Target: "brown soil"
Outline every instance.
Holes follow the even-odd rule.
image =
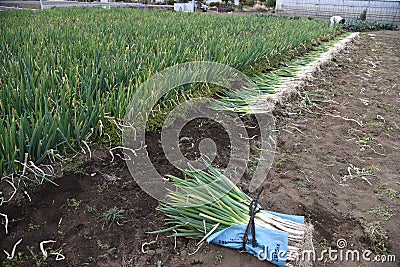
[[[298,98],[277,110],[278,147],[274,165],[267,178],[261,203],[265,209],[284,213],[303,215],[315,225],[314,245],[318,252],[327,247],[335,249],[337,240],[344,237],[347,241],[347,247],[354,249],[371,249],[376,254],[386,253],[396,255],[397,263],[386,263],[381,266],[400,266],[400,237],[398,222],[400,211],[399,179],[400,167],[400,147],[399,143],[400,111],[400,33],[383,31],[362,35],[328,65],[324,67],[302,90]],[[163,228],[163,214],[156,210],[157,202],[141,190],[131,177],[122,160],[111,161],[108,152],[96,151],[91,160],[85,159],[57,180],[58,188],[48,183],[29,195],[33,201],[22,199],[2,208],[1,212],[9,215],[9,234],[5,235],[4,228],[0,227],[0,250],[11,251],[14,244],[22,238],[16,252],[23,252],[19,266],[244,266],[273,266],[250,255],[212,245],[203,246],[196,254],[190,255],[196,250],[195,241],[182,238],[172,239],[166,235],[150,235],[145,232]],[[214,137],[218,144],[218,165],[224,165],[224,158],[229,158],[229,140],[221,128],[213,123],[205,124],[197,120],[187,125],[180,136],[187,136],[194,145],[182,149],[190,157],[196,157],[196,147],[201,138]],[[146,138],[153,162],[161,174],[180,174],[164,158],[158,145],[159,135],[150,132]],[[54,249],[61,249],[66,260],[56,261],[53,255],[44,260],[40,251],[39,242],[54,239],[56,243],[45,245]],[[103,213],[113,207],[124,210],[124,217],[111,224],[102,220]],[[315,262],[315,266],[377,266],[377,263],[355,262],[332,262],[326,260]],[[6,255],[0,251],[0,261]],[[199,130],[200,123],[204,126],[203,130]]]

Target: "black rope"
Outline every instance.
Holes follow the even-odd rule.
[[[251,201],[249,207],[249,214],[250,218],[243,237],[242,250],[247,251],[245,247],[248,240],[248,235],[251,228],[252,241],[252,245],[254,248],[257,244],[255,234],[255,223],[254,221],[256,213],[257,213],[261,210],[258,206],[258,201],[260,196],[264,189],[264,187],[262,187],[259,192],[256,198],[256,199]]]

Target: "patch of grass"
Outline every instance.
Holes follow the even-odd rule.
[[[157,144],[159,148],[163,148],[163,145],[161,139],[157,139]]]
[[[393,111],[393,108],[392,107],[388,105],[382,104],[383,109],[384,107],[385,112],[389,112]]]
[[[321,81],[323,82],[319,83],[319,87],[332,87],[334,84],[332,82],[328,81]]]
[[[370,214],[376,217],[380,217],[384,220],[387,221],[394,217],[395,215],[395,214],[391,208],[387,205],[385,206],[384,206],[372,208],[368,211],[368,214]]]
[[[373,247],[370,248],[374,253],[379,254],[387,254],[388,250],[386,246],[386,243],[388,239],[388,236],[386,231],[382,226],[380,221],[375,221],[371,222],[365,222],[364,225],[364,231],[366,235],[370,238],[373,243]]]
[[[349,203],[354,206],[357,205],[357,201],[351,200],[349,200]]]
[[[306,181],[295,181],[294,184],[295,187],[299,189],[300,188],[311,188],[312,186],[312,184],[310,182]]]
[[[115,247],[113,247],[109,249],[106,251],[107,254],[112,255],[116,253],[117,252],[117,248]]]
[[[28,225],[28,229],[31,230],[36,230],[40,228],[40,225],[37,225],[33,223],[29,223]]]
[[[289,161],[293,161],[294,159],[294,157],[288,156],[286,157],[284,157],[280,159],[275,162],[275,167],[278,168],[282,168],[285,164],[285,163]]]
[[[7,259],[7,258],[2,261],[2,266],[5,267],[22,266],[23,263],[29,259],[29,257],[23,254],[25,253],[22,252],[17,252],[14,257],[13,259]]]
[[[111,255],[115,254],[117,252],[117,248],[116,247],[112,247],[108,244],[106,243],[102,243],[101,240],[97,240],[97,242],[96,243],[99,250],[104,250],[106,254]]]
[[[124,181],[121,186],[121,189],[123,189],[129,186],[130,184],[134,183],[134,180],[132,179],[127,180],[129,181]]]
[[[201,248],[200,252],[204,253],[208,253],[208,252],[212,251],[211,247],[207,246],[205,246]]]
[[[35,265],[37,267],[44,266],[48,266],[48,264],[46,262],[47,257],[45,256],[41,253],[36,253],[35,251],[35,247],[33,246],[26,246],[27,250],[31,253],[32,257],[33,261],[34,259]],[[53,250],[50,250],[50,253],[54,253],[57,251]]]
[[[323,155],[323,156],[320,157],[320,160],[325,163],[328,162],[329,159],[328,156]]]
[[[400,199],[400,192],[397,191],[389,188],[387,188],[383,186],[379,186],[373,190],[374,193],[380,196],[383,196],[381,195],[385,194],[391,199]]]
[[[125,210],[121,209],[116,208],[118,207],[113,207],[103,213],[102,218],[102,220],[110,224],[115,223],[120,219],[124,218],[123,213],[124,215]]]
[[[88,212],[91,213],[96,213],[97,212],[97,208],[95,206],[91,206],[87,204],[86,207]]]
[[[214,258],[214,264],[216,265],[222,263],[224,257],[222,253],[218,251],[215,255]]]
[[[366,125],[369,127],[375,128],[379,128],[386,132],[389,132],[390,131],[389,128],[387,128],[383,122],[378,122],[370,120],[368,121],[367,121]]]
[[[363,136],[357,141],[356,142],[358,146],[359,146],[361,150],[365,150],[365,149],[369,148],[369,144],[370,144],[374,141],[372,135],[368,133]]]
[[[105,183],[101,185],[97,185],[97,190],[95,190],[99,193],[101,193],[108,189],[108,185],[109,184]]]
[[[71,163],[71,165],[67,167],[62,170],[64,172],[71,172],[76,175],[81,175],[83,176],[90,175],[85,171],[84,166],[84,162],[82,161],[79,161]]]
[[[74,210],[78,210],[80,206],[81,201],[74,198],[70,198],[72,199],[67,199],[67,206],[72,209]]]
[[[98,248],[101,250],[108,250],[110,247],[111,246],[105,243],[102,243],[101,240],[97,240],[97,244],[96,242]]]
[[[275,167],[279,169],[280,167],[281,169],[284,165],[284,161],[283,160],[279,160],[275,162]]]
[[[247,167],[247,172],[249,173],[253,172],[256,168],[259,162],[259,158],[258,157],[254,157],[248,162]]]

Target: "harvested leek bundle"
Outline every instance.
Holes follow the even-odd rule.
[[[258,90],[254,90],[254,88],[242,88],[236,91],[231,91],[225,90],[220,93],[218,103],[214,108],[217,110],[227,110],[243,114],[250,114],[256,108],[260,101],[262,102],[271,95],[279,93],[284,85],[294,79],[300,74],[316,62],[342,41],[349,37],[350,33],[345,33],[329,41],[323,43],[318,46],[313,48],[313,50],[298,58],[280,66],[267,73],[252,73],[250,76],[252,80],[256,85]],[[307,51],[306,45],[302,44],[301,47]]]
[[[312,226],[304,223],[304,217],[287,215],[261,210],[261,206],[256,204],[260,212],[254,214],[254,218],[257,246],[252,245],[254,239],[247,239],[248,230],[246,226],[250,222],[249,207],[254,204],[253,200],[237,187],[234,183],[213,167],[208,166],[208,173],[190,166],[188,170],[181,170],[187,176],[183,179],[173,176],[168,176],[177,187],[178,191],[169,191],[169,202],[160,204],[158,209],[166,214],[166,224],[173,226],[151,233],[159,233],[173,231],[172,236],[179,236],[200,239],[199,245],[205,241],[237,249],[242,249],[241,239],[249,240],[245,247],[249,253],[272,262],[279,266],[287,266],[296,262],[301,250],[305,249],[311,241]],[[268,248],[266,244],[272,244],[280,249],[281,253],[275,262],[267,255]],[[284,239],[281,244],[276,238]],[[267,251],[256,250],[261,247]]]

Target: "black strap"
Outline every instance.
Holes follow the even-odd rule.
[[[256,198],[256,199],[251,201],[249,207],[249,214],[250,218],[243,237],[242,250],[247,251],[245,247],[248,240],[248,235],[251,228],[252,240],[252,246],[256,248],[257,243],[255,235],[255,223],[254,221],[256,213],[257,213],[261,210],[258,206],[258,201],[260,196],[264,189],[264,187],[262,187],[259,192]]]

